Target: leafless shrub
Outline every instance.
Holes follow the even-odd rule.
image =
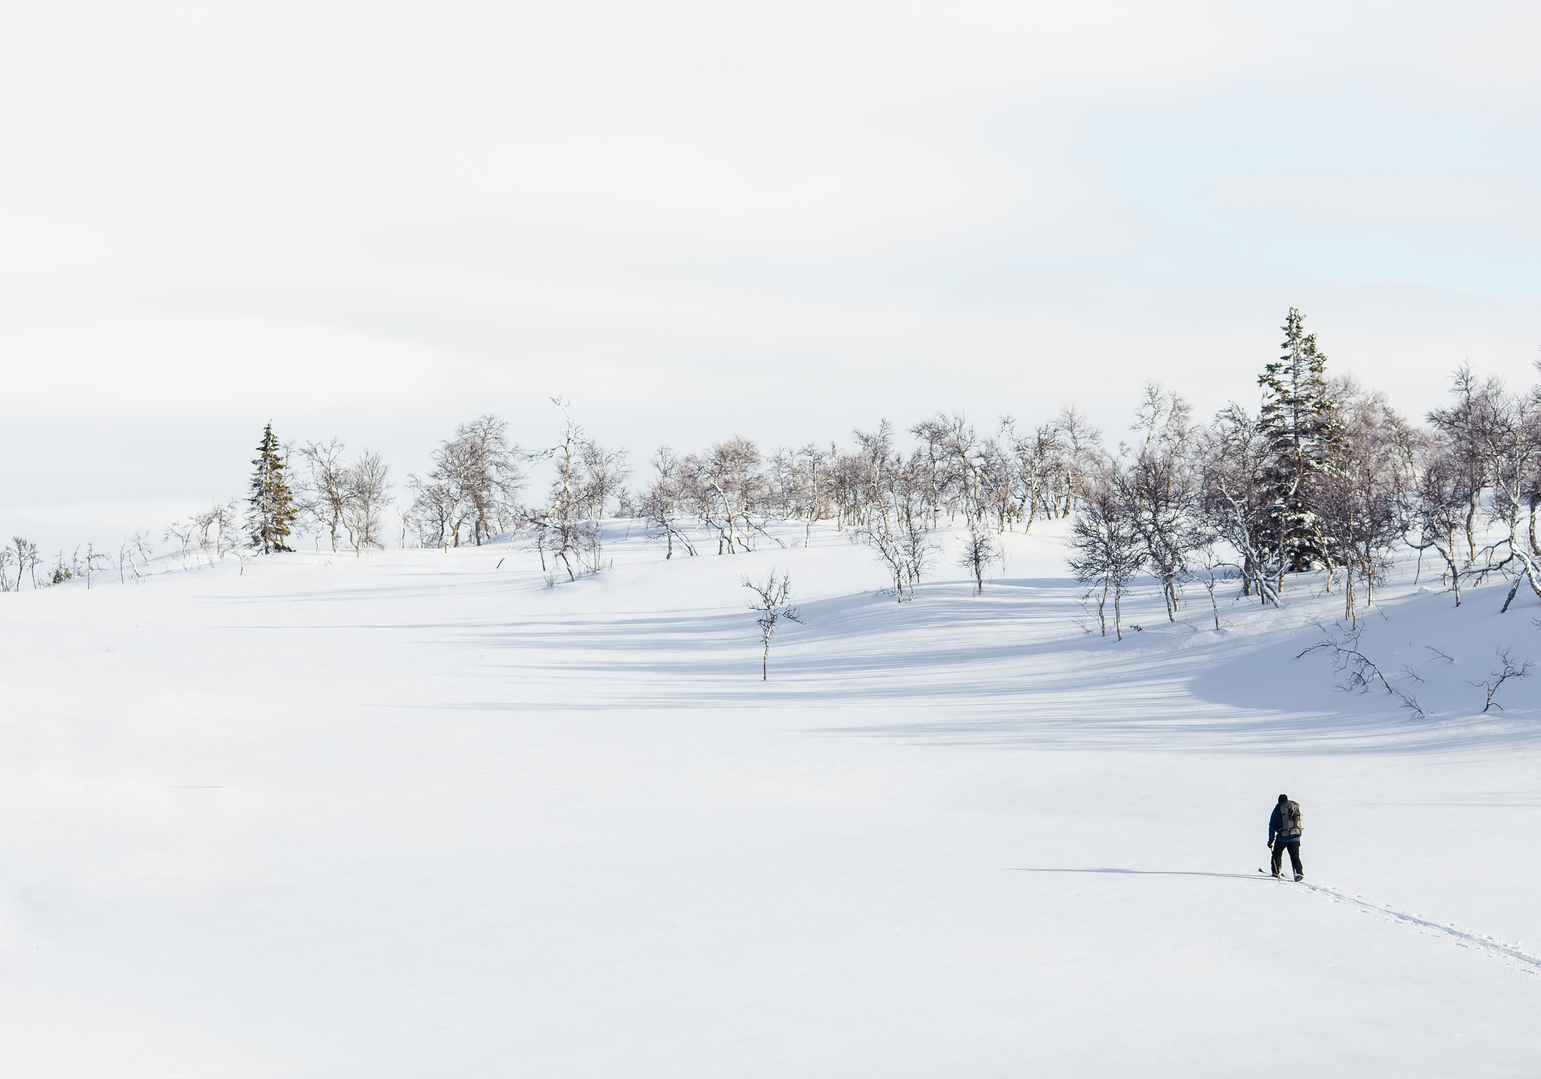
[[[166,527],[163,537],[166,541],[176,541],[178,549],[178,557],[185,572],[189,567],[188,561],[190,552],[193,548],[197,533],[197,527],[192,521],[173,521]]]
[[[16,590],[20,592],[22,576],[26,574],[31,580],[34,592],[38,587],[37,568],[39,561],[39,551],[36,543],[16,535],[12,540],[17,562],[17,573]]]
[[[142,576],[134,559],[134,550],[131,541],[125,541],[120,547],[117,556],[117,564],[120,576],[120,583],[125,583],[130,573],[136,581]]]
[[[106,556],[96,551],[93,543],[87,543],[86,556],[77,575],[85,575],[88,591],[92,588],[95,574],[105,569],[108,564]]]
[[[1533,661],[1527,660],[1516,663],[1509,648],[1505,647],[1498,650],[1496,654],[1499,662],[1499,669],[1491,672],[1486,679],[1470,682],[1473,687],[1483,690],[1485,694],[1485,702],[1482,710],[1484,714],[1496,707],[1503,712],[1503,707],[1496,699],[1498,691],[1507,681],[1528,678],[1534,670]]]
[[[958,561],[959,566],[968,570],[975,581],[975,595],[981,595],[983,591],[983,576],[988,566],[1001,560],[1002,552],[995,538],[979,519],[970,518],[968,534],[964,542],[963,552]]]
[[[742,585],[753,593],[755,598],[748,610],[757,614],[756,624],[760,631],[762,647],[762,681],[768,680],[768,658],[773,636],[781,620],[800,623],[802,619],[796,607],[790,604],[790,576],[772,571],[763,583],[745,577]]]
[[[1215,632],[1222,633],[1222,625],[1219,617],[1216,592],[1221,581],[1242,578],[1242,568],[1222,558],[1211,541],[1201,544],[1191,554],[1183,575],[1188,579],[1199,581],[1211,602],[1212,618]]]

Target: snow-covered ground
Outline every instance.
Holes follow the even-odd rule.
[[[883,573],[869,553],[820,528],[810,546],[674,561],[616,524],[604,575],[547,590],[528,555],[505,547],[338,556],[306,553],[145,580],[0,596],[0,1054],[6,1075],[33,1077],[814,1076],[1237,1076],[1278,1068],[1329,1076],[1534,1076],[1541,1073],[1540,676],[1504,687],[1505,711],[1476,716],[1495,646],[1541,660],[1535,603],[1500,617],[1497,590],[1478,590],[1458,612],[1448,596],[1414,589],[1406,566],[1367,619],[1364,648],[1429,710],[1419,721],[1385,695],[1339,693],[1325,655],[1294,659],[1342,602],[1297,581],[1279,613],[1222,600],[1226,632],[1214,634],[1201,589],[1176,627],[1144,588],[1123,643],[1091,636],[1054,527],[1010,538],[1004,575],[977,598],[947,558],[905,607],[878,593]],[[807,624],[783,630],[764,685],[742,575],[786,569]],[[1264,879],[1266,818],[1280,790],[1304,805],[1306,888]]]

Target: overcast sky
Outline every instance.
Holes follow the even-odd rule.
[[[107,543],[206,501],[241,494],[260,425],[270,417],[286,440],[338,436],[383,449],[399,475],[422,467],[434,439],[478,411],[506,415],[529,446],[555,437],[554,393],[599,437],[644,458],[660,440],[684,449],[732,433],[789,445],[952,407],[987,425],[1005,411],[1033,421],[1074,400],[1107,426],[1122,425],[1144,378],[1162,378],[1207,410],[1232,397],[1250,401],[1288,305],[1302,306],[1333,367],[1379,385],[1413,413],[1432,405],[1457,362],[1528,383],[1541,341],[1541,81],[1536,74],[1541,12],[1534,4],[723,3],[30,3],[7,9],[0,66],[0,533]]]

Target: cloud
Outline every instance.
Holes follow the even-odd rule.
[[[1159,376],[1207,404],[1249,393],[1288,304],[1304,305],[1335,363],[1382,384],[1415,412],[1441,389],[1445,369],[1467,356],[1512,379],[1527,377],[1537,339],[1534,255],[1541,217],[1527,186],[1541,168],[1531,120],[1541,105],[1530,52],[1541,18],[1529,5],[1490,5],[1452,19],[1447,5],[1304,4],[1279,13],[1235,4],[793,3],[759,9],[704,3],[566,5],[282,3],[26,6],[9,20],[0,98],[11,103],[0,164],[0,451],[24,461],[49,428],[87,441],[108,417],[122,439],[175,429],[184,438],[133,457],[140,474],[95,477],[87,453],[67,486],[82,498],[164,490],[163,476],[185,470],[195,491],[223,490],[212,459],[245,460],[202,424],[215,417],[249,425],[273,414],[390,444],[398,470],[419,467],[433,430],[490,407],[539,426],[548,392],[566,392],[641,457],[662,428],[674,442],[711,438],[729,421],[767,442],[821,437],[942,406],[1032,416],[1076,399],[1116,423],[1141,380]]]

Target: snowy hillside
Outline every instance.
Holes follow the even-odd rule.
[[[896,605],[871,554],[827,527],[747,555],[664,559],[661,547],[613,523],[603,575],[547,589],[530,554],[504,546],[338,556],[301,553],[160,576],[4,596],[0,658],[0,1044],[15,1076],[417,1077],[1231,1075],[1533,1076],[1541,1072],[1541,870],[1534,858],[1541,819],[1541,677],[1508,682],[1486,716],[1482,689],[1500,646],[1541,661],[1534,602],[1500,616],[1497,589],[1473,590],[1461,610],[1405,564],[1365,617],[1361,648],[1427,713],[1421,720],[1383,691],[1342,693],[1326,653],[1297,658],[1341,612],[1341,599],[1297,578],[1278,612],[1221,594],[1219,634],[1201,588],[1171,626],[1152,587],[1137,590],[1124,642],[1099,637],[1066,570],[1063,531],[1008,536],[1003,572],[976,597],[950,551],[910,604]],[[743,575],[786,570],[805,623],[778,630],[765,683]],[[1267,813],[1282,790],[1305,807],[1304,887],[1264,878]]]

